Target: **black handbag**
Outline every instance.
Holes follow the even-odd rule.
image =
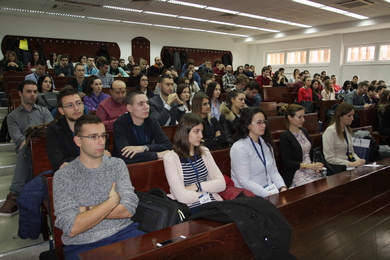
[[[336,165],[328,163],[325,159],[323,153],[322,146],[320,146],[313,149],[313,161],[316,162],[322,162],[327,170],[327,176],[333,175],[347,170],[345,165]]]
[[[57,98],[58,92],[48,92],[46,93],[40,93],[38,94],[36,103],[41,106],[48,108],[50,110],[52,110],[57,107]]]
[[[191,213],[187,205],[173,200],[167,197],[166,193],[160,189],[156,188],[149,191],[148,193],[136,191],[135,192],[139,199],[138,206],[136,210],[136,214],[132,218],[134,222],[139,222],[139,229],[147,233],[162,229],[171,226],[184,222]]]
[[[300,105],[301,105],[305,108],[305,112],[308,113],[314,113],[316,110],[316,105],[312,102],[314,101],[303,101],[303,99],[300,103]]]

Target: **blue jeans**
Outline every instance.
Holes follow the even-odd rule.
[[[111,236],[95,242],[87,244],[75,245],[71,245],[65,246],[63,250],[64,250],[65,258],[67,260],[77,260],[79,259],[78,254],[93,249],[97,248],[117,242],[127,239],[145,234],[144,232],[137,229],[139,224],[138,223],[134,223]]]

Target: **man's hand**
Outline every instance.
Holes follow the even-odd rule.
[[[119,73],[114,77],[125,77],[120,73]]]
[[[111,153],[107,150],[104,150],[104,155],[105,155],[109,157],[111,157]]]
[[[65,162],[58,168],[60,169],[67,165],[68,163],[69,162]]]
[[[18,149],[20,151],[25,144],[26,146],[26,141],[24,140],[21,144]]]
[[[171,93],[173,94],[168,95],[166,103],[167,103],[167,105],[171,106],[172,103],[180,103],[178,104],[182,103],[178,97],[179,96],[175,93]]]
[[[218,130],[217,132],[216,130],[215,137],[217,137],[221,135],[221,132]]]
[[[120,200],[120,196],[118,192],[114,189],[116,189],[116,183],[112,183],[111,189],[109,195],[108,199],[112,200],[116,205],[116,206],[119,205]]]
[[[364,109],[368,109],[376,107],[375,106],[375,104],[366,104],[368,103],[364,104]]]
[[[125,146],[121,151],[123,156],[127,158],[133,158],[135,154],[139,153],[143,153],[144,152],[144,148],[143,150],[142,146]]]
[[[62,73],[61,73],[57,76],[61,77],[65,77],[66,76]]]

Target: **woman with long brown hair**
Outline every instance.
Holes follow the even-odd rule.
[[[167,195],[171,198],[183,203],[187,204],[192,214],[199,212],[201,204],[213,201],[222,201],[222,198],[217,194],[226,188],[226,184],[222,174],[215,162],[208,148],[200,144],[203,137],[203,121],[198,115],[191,113],[187,113],[182,116],[176,131],[173,144],[173,150],[165,154],[163,159],[166,176],[170,187],[171,194]]]

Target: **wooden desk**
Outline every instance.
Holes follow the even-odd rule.
[[[390,218],[390,166],[380,168],[361,167],[352,171],[346,171],[288,191],[268,197],[271,202],[277,206],[289,222],[293,228],[292,244],[290,252],[300,259],[387,259],[390,248],[388,238]],[[203,220],[194,220],[161,230],[85,252],[80,254],[81,259],[85,260],[114,259],[254,259],[239,233],[236,224],[232,223],[226,224]],[[185,235],[186,239],[158,248],[156,243],[180,236]],[[378,164],[390,165],[390,158],[378,162]]]

